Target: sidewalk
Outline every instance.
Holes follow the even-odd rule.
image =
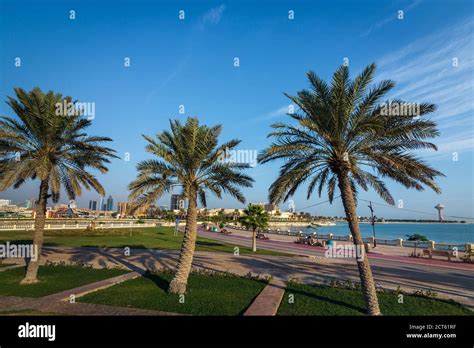
[[[272,279],[266,287],[262,291],[253,302],[243,315],[246,316],[275,316],[277,312],[284,294],[286,286],[284,281],[280,279]]]
[[[419,258],[409,257],[408,254],[413,250],[410,248],[403,248],[388,246],[383,246],[379,245],[368,253],[369,260],[372,259],[389,260],[404,263],[423,265],[431,267],[436,267],[460,270],[469,270],[474,271],[474,263],[467,263],[460,261],[455,262],[446,260],[438,259]],[[325,249],[320,247],[291,243],[284,241],[271,240],[258,240],[257,245],[259,248],[283,252],[291,254],[309,256],[315,256],[324,257]],[[240,234],[236,235],[225,235],[215,232],[210,232],[199,229],[198,234],[204,237],[229,243],[233,242],[245,246],[251,246],[251,241],[250,235],[244,236]],[[270,238],[274,237],[271,234]],[[335,241],[338,243],[345,243]]]

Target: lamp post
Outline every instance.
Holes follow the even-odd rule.
[[[180,221],[179,216],[175,219],[175,227],[173,235],[176,236],[178,235],[178,230]],[[181,184],[170,184],[171,190],[173,190],[173,187],[178,186],[184,186]],[[179,202],[179,206],[181,205]],[[172,206],[171,208],[173,208]],[[184,207],[184,204],[183,205]]]
[[[375,219],[373,213],[373,209],[371,201],[369,201],[369,205],[368,206],[371,212],[371,221],[373,232],[374,243],[374,247],[376,247],[376,243],[375,228]]]

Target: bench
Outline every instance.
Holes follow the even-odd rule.
[[[454,255],[453,251],[443,250],[438,250],[430,248],[423,250],[423,255],[428,255],[429,258],[432,259],[434,255],[435,256],[440,256],[447,257],[449,262],[450,260],[451,262],[451,257],[454,257]]]

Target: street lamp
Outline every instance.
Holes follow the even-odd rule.
[[[178,235],[178,231],[179,223],[180,221],[178,216],[175,221],[175,225],[174,234],[172,235],[176,236]],[[171,184],[170,187],[171,185],[171,190],[173,190],[173,187],[178,186],[184,186],[181,184]],[[179,205],[181,205],[180,203]],[[172,206],[171,208],[173,208]]]
[[[371,221],[373,232],[374,243],[374,247],[376,247],[376,243],[375,228],[375,218],[373,214],[373,210],[372,203],[373,202],[369,201],[369,205],[368,206],[371,212]]]

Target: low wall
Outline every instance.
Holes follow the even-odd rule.
[[[130,222],[128,223],[109,223],[99,224],[97,223],[94,227],[94,229],[100,229],[121,228],[140,227],[138,228],[147,227],[155,227],[158,225],[154,223],[144,223],[142,224],[134,222]],[[91,224],[45,224],[45,230],[75,229],[86,229]],[[4,224],[0,226],[0,231],[25,231],[34,230],[34,224],[16,224],[8,225]]]

